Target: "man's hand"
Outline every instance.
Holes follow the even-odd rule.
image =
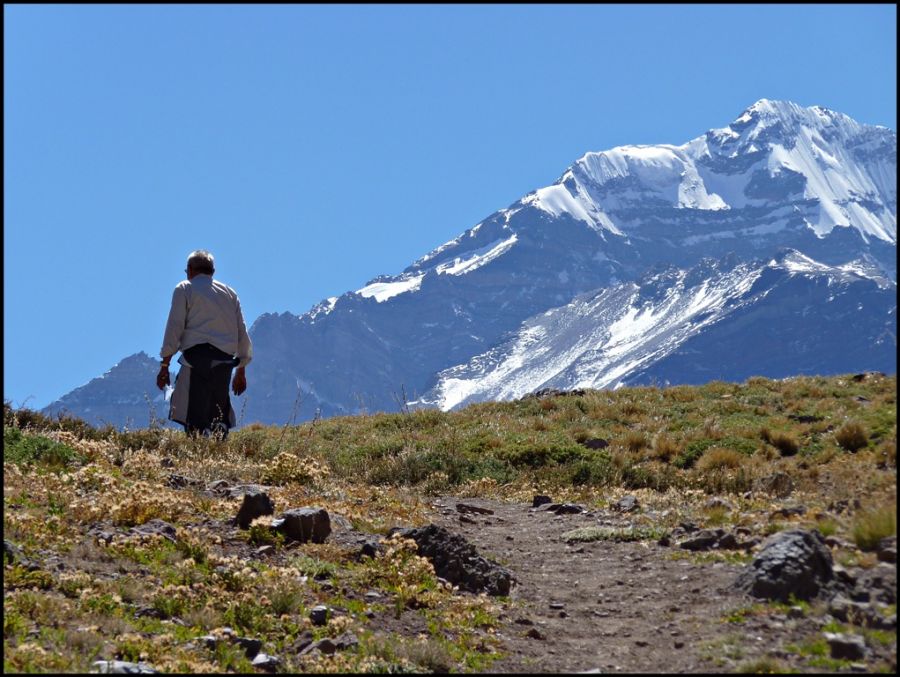
[[[170,384],[169,370],[167,365],[162,365],[156,379],[157,387],[162,391],[166,386]]]
[[[238,396],[242,394],[246,389],[247,385],[245,373],[245,370],[242,366],[236,369],[232,382],[232,389],[234,394]]]

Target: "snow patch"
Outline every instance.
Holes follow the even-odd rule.
[[[463,275],[483,266],[507,252],[518,241],[518,236],[515,234],[504,240],[495,241],[479,249],[469,252],[467,258],[456,257],[453,261],[440,264],[435,269],[438,274]]]
[[[425,275],[423,272],[422,274],[389,282],[378,282],[370,284],[363,288],[356,291],[357,294],[367,298],[373,298],[380,303],[400,294],[418,290]]]

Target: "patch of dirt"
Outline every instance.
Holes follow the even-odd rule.
[[[742,568],[740,564],[672,558],[676,548],[661,546],[649,541],[629,542],[600,541],[566,544],[561,534],[579,527],[596,526],[599,519],[630,524],[629,516],[605,511],[560,515],[526,505],[471,498],[443,497],[433,502],[433,522],[464,536],[484,556],[509,569],[517,580],[509,596],[515,602],[500,631],[505,656],[491,665],[490,672],[542,673],[609,672],[635,673],[733,672],[738,666],[766,657],[799,671],[812,671],[803,658],[783,649],[785,644],[822,637],[819,618],[789,618],[785,615],[750,616],[742,623],[727,622],[728,614],[759,602],[732,587]],[[492,510],[494,514],[458,513],[456,503]]]

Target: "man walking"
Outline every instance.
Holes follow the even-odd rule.
[[[178,361],[181,366],[171,399],[169,419],[183,424],[188,435],[221,435],[223,439],[236,423],[228,391],[232,369],[237,366],[232,383],[233,394],[240,395],[246,390],[245,368],[252,358],[252,346],[246,328],[237,294],[232,288],[213,278],[214,257],[206,250],[196,250],[189,255],[186,269],[187,279],[175,287],[161,351],[162,361],[156,384],[162,390],[170,383],[169,366],[172,356],[180,350],[182,354]]]

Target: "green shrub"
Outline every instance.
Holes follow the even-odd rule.
[[[82,463],[86,460],[69,446],[54,441],[42,436],[24,434],[17,428],[4,426],[4,460],[23,465],[37,463],[43,464],[57,468],[61,468],[73,462]]]
[[[695,440],[687,444],[683,452],[674,459],[673,463],[677,468],[684,469],[690,469],[708,448],[718,444],[718,440],[707,438]]]
[[[515,467],[527,466],[532,468],[536,468],[551,464],[562,464],[579,460],[586,457],[591,451],[570,440],[550,440],[546,441],[522,442],[514,443],[501,450],[499,456]]]
[[[570,480],[573,485],[609,486],[615,482],[618,472],[606,453],[598,453],[595,457],[577,461],[571,465]]]

